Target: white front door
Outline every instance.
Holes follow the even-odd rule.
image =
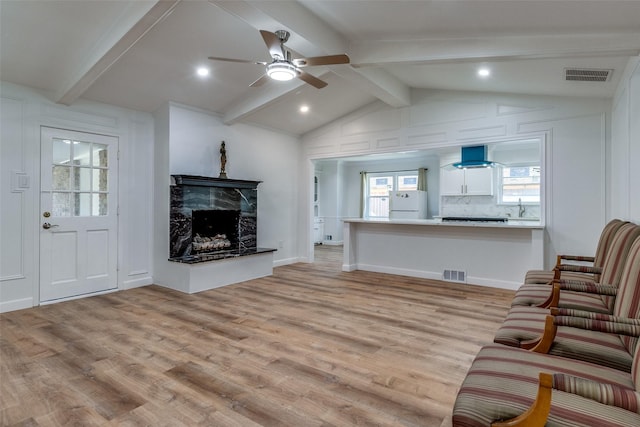
[[[44,302],[103,291],[117,288],[117,161],[118,139],[114,137],[43,127],[41,131],[40,274],[40,301]]]

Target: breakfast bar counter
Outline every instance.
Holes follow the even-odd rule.
[[[538,221],[523,220],[491,221],[459,221],[445,222],[440,219],[424,220],[373,220],[358,218],[344,218],[344,246],[343,271],[363,270],[442,280],[446,279],[458,282],[510,289],[516,289],[522,284],[526,271],[530,269],[542,269],[544,265],[544,226]]]

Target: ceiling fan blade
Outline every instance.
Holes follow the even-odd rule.
[[[350,62],[350,58],[345,54],[340,54],[338,55],[332,55],[322,56],[307,58],[299,58],[292,61],[297,67],[313,66],[322,65],[347,64]]]
[[[268,63],[264,62],[256,61],[240,59],[227,58],[217,57],[213,57],[212,56],[208,57],[209,60],[220,61],[230,62],[241,63],[250,63],[260,65],[265,65]]]
[[[257,87],[262,85],[270,79],[266,74],[264,74],[250,85],[250,87]]]
[[[323,87],[327,86],[327,83],[312,75],[301,70],[298,70],[298,75],[297,77],[307,83],[319,89],[323,88]]]
[[[282,47],[280,38],[274,33],[264,30],[260,30],[263,39],[268,48],[269,52],[272,57],[278,57],[281,59],[285,59]]]

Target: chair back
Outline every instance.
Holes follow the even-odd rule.
[[[599,239],[594,258],[593,267],[602,267],[606,258],[606,255],[610,247],[616,233],[621,226],[628,222],[618,219],[614,219],[605,225]],[[595,282],[600,282],[600,275],[596,273],[595,278]]]
[[[615,299],[614,308],[612,312],[614,316],[637,319],[640,318],[640,237],[636,237],[628,253],[626,261],[621,273],[621,277],[618,292]],[[636,348],[638,338],[624,335],[620,336],[631,355]]]
[[[633,223],[624,223],[617,231],[614,236],[610,247],[606,254],[599,283],[606,285],[619,286],[622,273],[631,246],[636,239],[640,234],[640,226]],[[603,300],[611,312],[613,311],[616,298],[609,296],[602,296]]]

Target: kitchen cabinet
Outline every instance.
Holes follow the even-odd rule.
[[[494,170],[490,168],[451,169],[441,169],[440,190],[441,195],[455,196],[466,195],[493,195],[493,182]]]

